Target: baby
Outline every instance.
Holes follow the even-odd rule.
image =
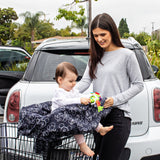
[[[52,101],[52,111],[59,107],[66,105],[73,104],[81,104],[88,105],[90,102],[90,98],[85,96],[84,95],[79,93],[80,92],[73,87],[76,85],[76,82],[78,75],[77,69],[70,63],[66,62],[62,62],[57,66],[55,76],[56,82],[57,82],[59,87],[56,89],[55,89]],[[81,151],[88,156],[93,156],[94,154],[94,152],[88,147],[82,134],[78,134],[80,135],[74,135],[75,139],[79,146]],[[113,128],[113,126],[105,127],[104,127],[99,123],[98,128],[97,126],[96,131],[100,133],[103,136]]]

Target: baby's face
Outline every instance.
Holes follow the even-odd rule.
[[[67,69],[66,76],[64,78],[60,77],[59,78],[59,87],[64,89],[64,90],[68,91],[72,90],[75,85],[76,85],[77,75],[74,73],[68,70]]]

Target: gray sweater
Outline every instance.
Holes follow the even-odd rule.
[[[90,85],[92,82],[93,84],[93,92],[99,92],[103,98],[106,97],[112,97],[114,101],[113,107],[116,107],[125,111],[125,116],[127,117],[131,117],[130,108],[128,101],[133,97],[143,90],[143,80],[139,66],[134,52],[126,48],[120,48],[120,49],[113,51],[105,52],[104,55],[101,60],[102,64],[98,62],[96,74],[97,79],[91,79],[89,75],[89,67],[87,66],[83,76],[81,80],[77,85],[76,87],[80,92],[84,92]]]

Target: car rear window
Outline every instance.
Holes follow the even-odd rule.
[[[72,63],[77,69],[78,70],[79,78],[82,77],[86,67],[87,61],[88,63],[89,55],[86,54],[86,52],[71,52],[68,54],[64,54],[64,51],[61,55],[61,53],[54,53],[46,52],[42,51],[39,56],[38,59],[38,60],[35,66],[34,73],[32,77],[32,81],[53,81],[55,77],[55,71],[58,64],[65,61],[68,62]]]
[[[136,54],[137,59],[140,67],[143,78],[143,80],[152,79],[156,78],[155,77],[151,66],[148,60],[146,55],[145,54],[143,50],[139,49],[135,49],[134,51]]]
[[[37,51],[34,55],[32,61],[35,59],[34,64],[30,66],[26,73],[24,77],[24,80],[39,81],[54,81],[55,71],[58,64],[65,61],[68,62],[72,63],[77,69],[79,74],[78,81],[82,77],[86,67],[89,57],[89,53],[87,52],[88,50],[83,51],[81,50],[76,50],[78,51],[72,50],[67,50],[63,49],[65,50],[55,50]],[[154,79],[155,77],[153,71],[143,50],[138,48],[133,48],[135,49],[131,49],[135,52],[141,71],[142,75],[144,80],[150,79]]]

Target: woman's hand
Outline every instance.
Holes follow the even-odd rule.
[[[104,108],[108,108],[112,106],[114,102],[113,98],[112,97],[108,97],[105,101],[104,106]]]

